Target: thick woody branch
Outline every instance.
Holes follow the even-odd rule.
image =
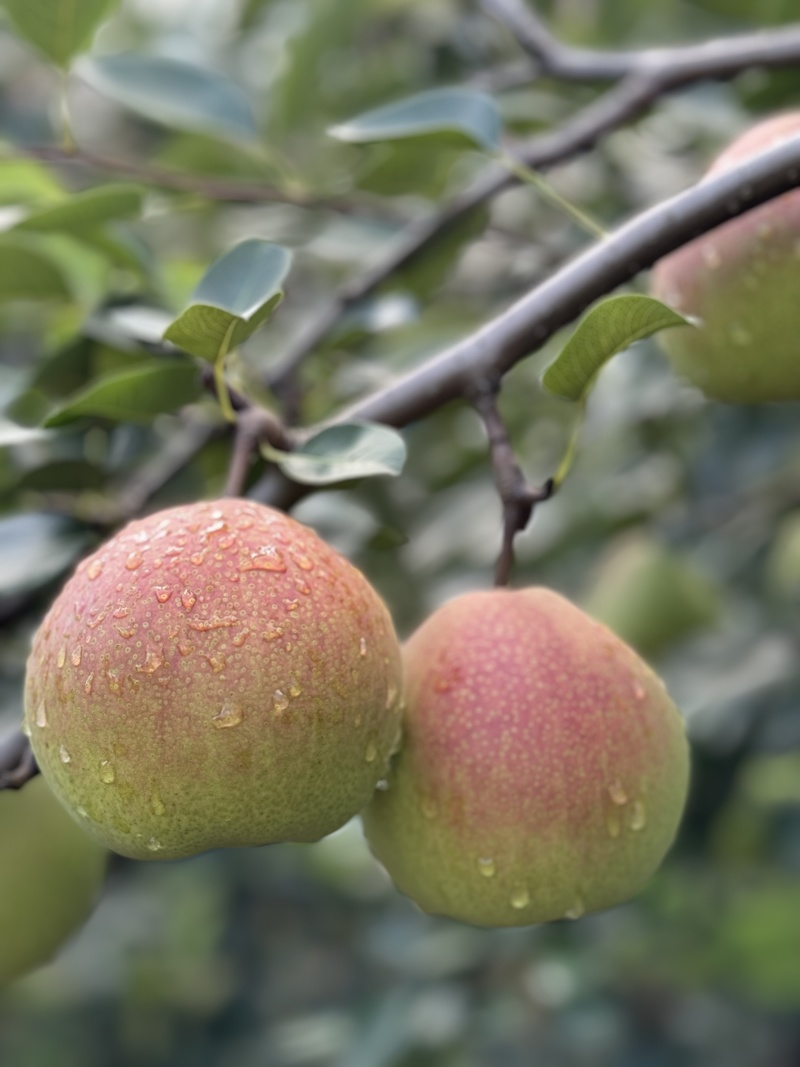
[[[654,102],[673,91],[707,79],[727,79],[754,67],[782,67],[800,64],[800,25],[775,31],[717,40],[699,45],[625,53],[586,53],[562,48],[541,28],[542,43],[551,42],[542,52],[552,57],[552,47],[573,57],[567,62],[559,59],[557,77],[571,77],[563,71],[582,72],[579,80],[612,79],[616,84],[558,128],[512,147],[509,152],[527,167],[538,170],[549,168],[593,147],[600,139],[642,115]],[[388,279],[417,260],[471,213],[519,181],[505,167],[492,165],[468,188],[437,212],[410,223],[376,263],[344,285],[332,300],[299,336],[270,375],[269,386],[280,395],[289,390],[299,367],[335,328],[349,310],[374,293]],[[518,0],[485,0],[494,5],[519,7]],[[574,55],[584,57],[579,65]]]
[[[553,274],[550,278],[476,332],[395,382],[340,413],[336,419],[362,418],[401,427],[427,415],[451,400],[470,395],[478,386],[495,384],[519,361],[543,345],[557,330],[571,322],[596,300],[624,284],[665,255],[733,217],[796,187],[800,181],[800,136],[795,136],[723,173],[706,180],[639,215]]]

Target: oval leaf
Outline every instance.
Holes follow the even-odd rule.
[[[88,58],[80,63],[79,73],[96,91],[150,120],[169,127],[212,135],[226,140],[253,141],[257,136],[257,128],[251,103],[242,89],[228,79],[199,67],[169,58],[129,54]]]
[[[394,429],[379,424],[353,422],[329,427],[312,437],[293,453],[281,452],[266,445],[262,446],[262,455],[276,463],[287,476],[302,484],[323,485],[351,479],[382,475],[398,476],[403,469],[406,457],[406,447],[402,436]]]
[[[71,196],[57,204],[31,213],[13,228],[17,230],[43,232],[63,232],[81,236],[88,230],[96,228],[110,221],[139,216],[142,210],[143,190],[136,186],[120,184],[97,187]]]
[[[118,4],[120,0],[1,0],[3,5],[19,35],[35,46],[49,59],[59,66],[66,67],[73,56],[87,49],[97,28]]]
[[[635,342],[662,330],[678,326],[692,325],[688,320],[666,305],[648,296],[632,294],[612,297],[596,305],[586,314],[561,352],[545,371],[541,382],[552,393],[576,401],[582,399],[595,375],[609,359]]]
[[[174,411],[197,398],[201,389],[197,369],[191,363],[175,360],[157,360],[140,364],[136,367],[112,374],[92,383],[71,398],[48,417],[43,424],[48,427],[60,426],[85,416],[94,416],[122,422],[149,423],[156,414]]]
[[[72,295],[64,275],[53,259],[22,239],[15,239],[5,236],[0,241],[0,300],[70,300]]]
[[[164,338],[196,356],[213,362],[248,338],[271,314],[283,296],[282,283],[291,265],[291,253],[283,247],[258,239],[252,239],[240,243],[213,264],[203,277],[192,295],[190,305],[165,331]]]
[[[353,143],[368,143],[434,134],[457,133],[480,148],[493,152],[499,147],[502,122],[499,110],[493,98],[478,91],[456,88],[447,88],[427,91],[377,109],[371,110],[330,129],[329,134],[337,139]]]

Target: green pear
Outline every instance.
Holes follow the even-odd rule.
[[[660,333],[659,341],[677,372],[712,398],[734,403],[800,400],[800,303],[796,294],[800,252],[800,189],[785,194],[734,219],[675,251],[657,264],[652,275],[652,294],[682,313],[700,319],[699,328],[683,327]],[[713,164],[708,174],[717,174],[800,131],[800,111],[773,116],[752,128],[730,146]]]
[[[498,590],[465,594],[440,607],[411,637],[404,649],[407,706],[403,744],[385,785],[362,815],[369,845],[397,885],[425,911],[484,926],[504,927],[579,916],[623,902],[640,890],[658,866],[675,836],[687,793],[689,762],[683,721],[658,678],[624,642],[559,595],[540,587],[518,591]]]
[[[645,533],[635,532],[622,535],[614,541],[601,561],[592,586],[583,604],[588,613],[603,623],[643,655],[653,655],[683,637],[714,622],[719,612],[718,592],[714,585],[698,570]]]
[[[279,512],[250,501],[227,499],[174,508],[130,524],[80,565],[51,608],[35,638],[26,673],[26,719],[37,761],[54,792],[97,840],[117,852],[137,859],[182,857],[219,847],[317,840],[344,824],[367,803],[399,739],[402,657],[387,609],[363,575],[312,531]]]
[[[52,795],[43,779],[36,778],[19,791],[0,791],[0,974],[0,986],[47,962],[62,945],[87,919],[99,895],[105,872],[107,853],[77,826]]]

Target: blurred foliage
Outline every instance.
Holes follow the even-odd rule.
[[[685,713],[695,747],[694,790],[680,841],[646,894],[626,907],[572,924],[491,933],[428,918],[396,894],[367,852],[356,824],[313,847],[274,846],[153,865],[114,861],[106,898],[85,930],[53,965],[0,993],[0,1063],[15,1067],[330,1065],[334,1067],[527,1067],[532,1063],[571,1067],[788,1067],[800,1061],[800,740],[796,542],[800,476],[800,432],[793,408],[733,408],[707,403],[674,378],[648,340],[605,367],[592,395],[576,461],[563,487],[520,540],[516,583],[543,582],[584,600],[608,544],[622,536],[654,540],[722,596],[713,626],[660,640],[653,659]],[[147,509],[221,493],[231,447],[213,395],[159,340],[211,263],[245,237],[272,241],[295,251],[284,304],[229,365],[241,388],[269,402],[268,372],[341,283],[375,259],[401,228],[468,184],[487,161],[445,136],[359,147],[326,136],[326,128],[406,95],[451,86],[484,86],[487,73],[521,57],[507,33],[463,0],[125,0],[82,5],[87,19],[109,15],[62,90],[45,53],[64,63],[89,37],[26,44],[8,23],[0,36],[0,402],[0,725],[19,723],[23,666],[31,634],[72,563],[109,531],[119,508],[152,482]],[[511,188],[353,310],[302,368],[302,422],[316,421],[464,335],[545,277],[589,239],[530,188]],[[404,432],[409,458],[404,474],[309,495],[294,511],[360,565],[388,601],[403,635],[447,596],[490,584],[501,521],[479,420],[466,406],[451,405]],[[659,102],[646,117],[549,175],[559,193],[608,226],[694,182],[721,146],[759,114],[797,101],[800,71],[751,72],[725,85],[703,84]],[[541,0],[539,7],[561,39],[602,49],[686,42],[797,18],[797,0]],[[539,376],[567,339],[565,334],[509,374],[500,403],[531,481],[552,475],[573,427],[575,406],[540,389]],[[595,88],[539,80],[496,95],[506,127],[520,136],[552,128],[594,96]],[[87,151],[195,178],[195,188],[173,192],[144,175],[104,174],[73,164],[44,164],[30,150],[72,137]],[[203,196],[196,183],[209,177],[278,187],[290,202],[230,203]],[[186,441],[188,460],[152,483],[153,472]],[[3,3],[24,33],[31,3]],[[137,398],[123,383],[155,375],[157,385]],[[99,390],[136,410],[86,404]],[[259,456],[248,483],[258,488],[269,462]],[[153,107],[156,84],[170,106]]]

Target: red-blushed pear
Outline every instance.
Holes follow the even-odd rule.
[[[709,232],[658,262],[652,274],[652,294],[686,315],[699,318],[699,328],[680,328],[660,333],[659,341],[677,372],[712,398],[735,403],[800,400],[800,301],[797,297],[797,282],[800,275],[800,189],[785,194]],[[719,156],[707,173],[714,175],[800,132],[800,111],[774,116],[750,129]]]
[[[426,911],[483,926],[514,926],[578,916],[621,903],[640,890],[658,866],[674,838],[685,802],[689,761],[683,721],[658,678],[626,644],[559,595],[541,587],[518,591],[498,590],[465,594],[443,605],[416,632],[405,646],[406,708],[404,743],[394,762],[385,791],[378,791],[362,818],[370,846],[398,886]]]
[[[43,779],[37,777],[18,792],[0,792],[0,961],[0,986],[5,984],[46,963],[88,917],[99,895],[105,873],[107,853],[77,826],[50,792]]]
[[[181,857],[218,847],[315,840],[337,829],[366,805],[397,743],[400,725],[401,654],[387,609],[363,575],[312,531],[279,512],[250,501],[227,499],[174,508],[130,524],[81,564],[58,597],[34,639],[26,680],[26,719],[36,760],[57,796],[98,841],[124,855],[140,859]]]

